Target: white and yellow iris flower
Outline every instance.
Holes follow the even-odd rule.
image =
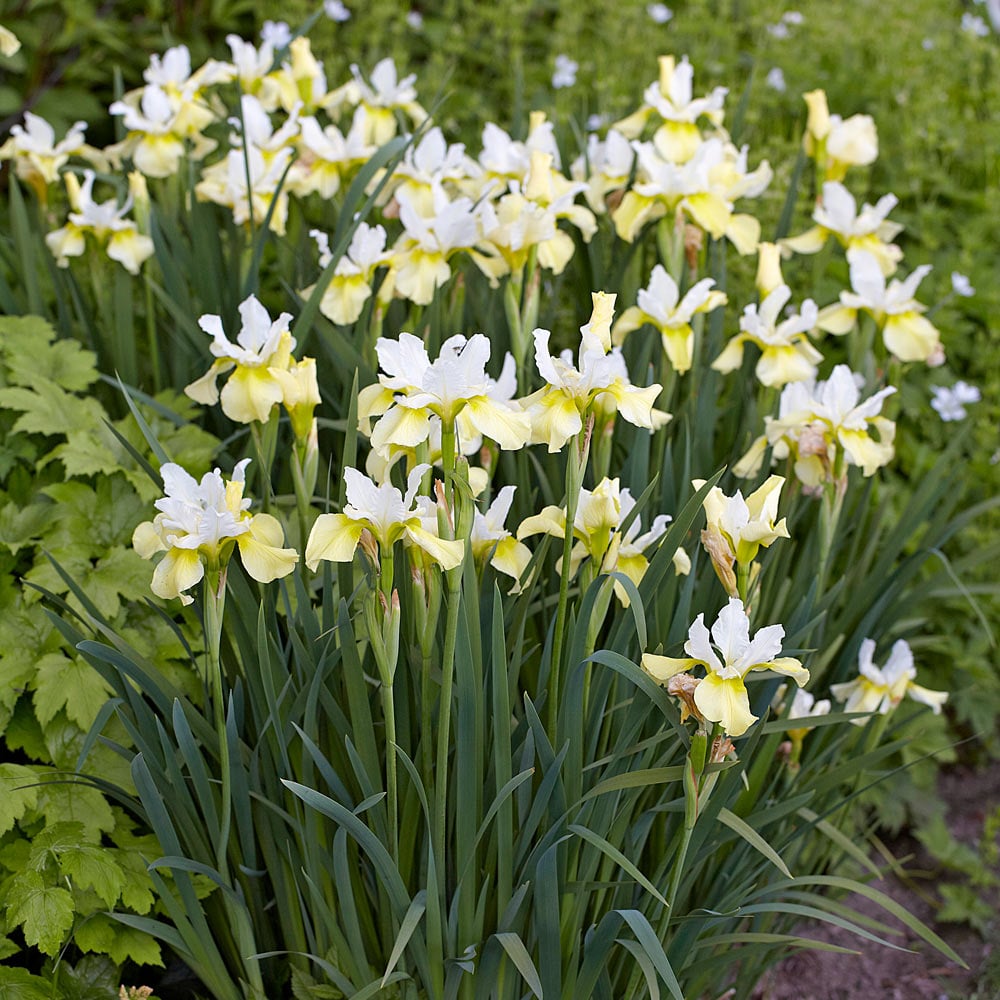
[[[795,658],[779,656],[785,628],[779,624],[760,628],[751,639],[749,618],[740,599],[732,597],[721,611],[710,633],[704,622],[704,614],[699,614],[691,626],[684,648],[688,658],[675,658],[646,653],[642,658],[643,669],[660,684],[667,684],[672,677],[700,666],[706,671],[694,691],[693,700],[705,720],[719,723],[726,734],[735,738],[743,735],[758,718],[751,712],[745,678],[749,672],[767,670],[790,677],[801,687],[809,680],[809,671]]]
[[[288,369],[295,343],[289,330],[290,313],[283,313],[273,322],[265,307],[252,294],[239,307],[241,328],[234,344],[226,337],[220,316],[207,314],[199,318],[198,325],[213,338],[210,350],[216,359],[206,374],[187,386],[184,391],[191,398],[206,405],[213,405],[221,399],[222,411],[231,419],[240,423],[267,422],[275,405],[280,404],[284,397],[283,383],[273,372]],[[236,368],[235,372],[227,381],[220,394],[216,385],[218,377]]]
[[[81,186],[74,174],[68,173],[64,175],[69,201],[74,210],[69,213],[66,226],[47,234],[45,240],[59,267],[68,267],[69,258],[82,256],[86,248],[86,236],[91,236],[101,245],[109,258],[118,262],[132,274],[138,274],[140,267],[154,252],[153,239],[139,231],[135,222],[125,218],[134,203],[131,192],[121,207],[114,198],[101,203],[95,202],[91,196],[96,174],[87,169]]]
[[[637,296],[637,305],[625,310],[612,328],[612,343],[620,346],[628,334],[647,323],[660,332],[663,349],[677,374],[686,373],[692,366],[694,338],[692,319],[697,314],[710,312],[728,302],[725,293],[714,289],[714,279],[706,278],[699,281],[689,289],[681,300],[677,284],[661,264],[657,264],[653,269],[648,286],[639,290]]]
[[[512,592],[517,592],[531,558],[531,551],[505,527],[516,487],[510,484],[501,488],[485,513],[476,508],[469,544],[474,558],[479,565],[487,560],[497,570],[513,578],[515,585]]]
[[[405,495],[389,482],[379,485],[356,469],[344,468],[347,502],[342,513],[321,514],[313,526],[306,547],[305,562],[314,572],[320,561],[347,562],[352,561],[363,531],[370,532],[382,553],[389,552],[396,541],[403,541],[419,547],[445,570],[452,569],[460,564],[464,555],[464,541],[442,539],[423,525],[422,519],[430,499],[416,497],[422,477],[431,467],[420,463],[409,473]]]
[[[673,163],[684,163],[691,159],[702,140],[698,121],[704,118],[713,128],[721,126],[723,118],[723,103],[728,92],[726,87],[716,87],[707,97],[693,98],[693,68],[685,55],[679,63],[672,55],[659,57],[659,79],[648,86],[643,95],[643,103],[637,111],[615,124],[615,128],[630,139],[637,139],[649,121],[657,116],[661,121],[656,134],[658,143],[667,158]]]
[[[366,421],[376,415],[382,415],[370,434],[373,449],[388,457],[392,448],[414,448],[429,438],[432,416],[439,417],[445,427],[454,427],[460,438],[470,431],[494,441],[504,450],[516,450],[527,444],[531,434],[530,418],[517,405],[497,393],[498,384],[485,373],[491,350],[490,340],[483,334],[452,336],[442,346],[438,357],[432,364],[421,339],[403,332],[396,341],[380,337],[375,347],[382,371],[378,384],[367,388],[359,397],[359,417]]]
[[[888,221],[887,216],[898,203],[896,196],[890,193],[880,198],[874,206],[865,203],[859,213],[854,196],[839,182],[829,181],[823,184],[822,198],[812,216],[816,225],[799,236],[782,240],[780,245],[796,253],[811,254],[819,252],[831,236],[835,237],[846,250],[862,250],[875,255],[884,276],[892,275],[902,257],[902,250],[891,242],[903,229],[902,225]]]
[[[320,312],[334,323],[342,325],[352,324],[358,320],[367,301],[372,294],[372,283],[377,269],[388,265],[392,255],[386,249],[386,230],[380,225],[370,226],[362,221],[358,226],[347,250],[337,262],[333,275],[321,299]],[[328,235],[315,229],[308,234],[316,241],[319,251],[319,266],[325,270],[332,259]],[[316,286],[312,285],[300,292],[303,298],[308,299]]]
[[[701,535],[701,540],[712,561],[715,571],[729,594],[735,596],[737,592],[737,580],[732,568],[734,563],[746,568],[756,557],[761,547],[769,547],[777,538],[790,538],[784,518],[777,520],[780,492],[785,480],[779,476],[772,476],[745,499],[739,490],[732,496],[726,496],[719,487],[713,487],[702,502],[707,524]],[[704,485],[704,480],[694,480],[692,485],[698,490]]]
[[[940,713],[949,693],[927,689],[914,683],[916,671],[912,652],[906,640],[896,640],[884,667],[877,666],[873,659],[876,647],[875,640],[866,638],[861,644],[859,651],[859,676],[851,682],[831,685],[833,697],[845,702],[844,711],[851,713],[855,712],[887,714],[899,705],[905,696],[931,708],[935,715]],[[855,725],[865,725],[866,719],[855,719]]]
[[[745,343],[752,343],[760,349],[761,354],[755,367],[755,375],[764,386],[779,387],[791,382],[815,379],[822,356],[809,340],[807,334],[816,326],[818,311],[815,301],[808,299],[804,301],[799,312],[781,319],[792,292],[786,284],[780,284],[769,293],[760,304],[747,305],[740,320],[740,333],[732,338],[711,366],[716,372],[731,373],[742,365]]]
[[[546,386],[521,401],[531,420],[532,430],[531,443],[547,443],[549,452],[558,452],[568,440],[580,433],[593,404],[616,411],[628,422],[651,430],[663,425],[670,417],[652,407],[662,388],[658,383],[643,389],[632,385],[620,348],[611,348],[611,327],[615,296],[604,293],[593,293],[594,307],[591,321],[582,328],[578,367],[574,366],[571,352],[567,350],[557,357],[550,356],[548,346],[551,331],[538,328],[533,332],[536,366]]]
[[[282,547],[283,533],[280,523],[270,515],[249,513],[251,500],[243,496],[246,466],[250,460],[244,459],[236,465],[232,479],[226,483],[218,469],[204,475],[200,482],[175,463],[165,463],[161,468],[166,496],[154,503],[159,512],[153,521],[139,524],[133,535],[133,546],[141,557],[148,559],[161,552],[166,553],[156,566],[151,585],[153,593],[165,599],[179,597],[184,605],[194,600],[186,593],[204,577],[206,569],[222,571],[236,546],[247,574],[259,582],[268,583],[291,572],[298,560],[296,550]]]
[[[816,326],[825,331],[839,336],[855,328],[859,311],[867,312],[879,327],[886,349],[899,360],[905,362],[921,361],[936,365],[944,362],[944,356],[939,330],[922,314],[927,308],[914,298],[918,286],[931,269],[930,264],[917,267],[905,280],[892,279],[888,286],[877,256],[862,250],[848,250],[852,290],[840,293],[840,303],[826,307],[819,312]]]
[[[857,114],[845,119],[829,112],[826,95],[821,89],[804,94],[808,109],[807,127],[803,142],[806,154],[815,159],[827,180],[838,181],[842,180],[851,166],[867,166],[878,158],[878,137],[874,120],[868,115]]]
[[[896,391],[894,387],[885,387],[860,403],[860,391],[854,375],[846,365],[837,365],[827,381],[789,383],[781,393],[778,418],[765,417],[765,434],[757,439],[733,470],[740,477],[754,476],[759,469],[767,446],[772,446],[772,461],[793,460],[796,477],[811,490],[847,475],[845,465],[860,465],[863,475],[869,476],[890,461],[894,453],[895,423],[879,414],[884,400]]]

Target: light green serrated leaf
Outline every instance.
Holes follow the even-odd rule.
[[[75,341],[64,339],[45,345],[37,344],[31,352],[13,352],[8,354],[9,381],[14,384],[32,387],[36,385],[39,378],[44,378],[69,391],[83,391],[99,379],[99,374],[96,368],[96,355]]]
[[[59,852],[59,864],[64,873],[70,876],[77,887],[93,889],[108,907],[113,906],[120,896],[126,882],[125,872],[106,849],[87,845],[80,845]]]
[[[23,968],[6,968],[0,968],[0,1000],[52,1000],[52,984],[45,979],[33,975]]]
[[[41,346],[51,343],[55,336],[55,330],[46,320],[38,316],[1,316],[0,321],[0,352],[8,359],[18,356],[29,356]]]
[[[157,941],[151,936],[102,914],[94,914],[80,924],[74,935],[74,942],[81,950],[109,955],[118,965],[130,961],[143,965],[163,966],[160,947]]]
[[[56,956],[73,924],[74,914],[72,895],[68,890],[58,887],[46,886],[41,875],[35,871],[26,871],[15,876],[8,882],[5,897],[8,908],[7,921],[13,925],[22,925],[26,944],[39,948],[45,955]]]
[[[28,767],[14,763],[2,763],[0,767],[0,835],[12,829],[27,810],[36,808],[37,802],[37,788],[24,786],[33,786],[37,780],[35,771]]]
[[[112,475],[119,470],[124,458],[124,453],[120,446],[104,428],[91,428],[80,431],[71,431],[67,436],[66,443],[59,446],[51,452],[50,458],[61,461],[68,477],[100,475]]]
[[[14,424],[13,431],[49,435],[65,435],[75,430],[100,426],[105,416],[105,411],[96,399],[89,397],[80,397],[68,392],[49,380],[39,379],[31,389],[15,386],[0,389],[0,407],[20,411],[21,415]]]
[[[0,545],[5,547],[12,553],[16,554],[20,549],[37,543],[53,515],[55,509],[51,503],[41,502],[22,506],[15,503],[7,503],[0,511]]]
[[[19,953],[22,949],[13,941],[7,937],[0,937],[0,963],[11,957]],[[2,996],[2,985],[0,985],[0,996]]]
[[[114,827],[114,816],[110,804],[96,788],[79,781],[56,780],[43,776],[43,782],[38,789],[38,809],[50,823],[61,822],[78,822],[82,824],[88,841],[97,842],[102,833],[110,832]]]
[[[82,729],[88,729],[111,694],[111,686],[88,664],[80,658],[71,659],[59,653],[43,656],[38,664],[34,687],[34,702],[36,715],[44,728],[60,710],[65,709],[67,717]]]

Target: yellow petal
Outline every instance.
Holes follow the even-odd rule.
[[[706,719],[720,723],[727,734],[734,737],[742,736],[757,719],[750,710],[748,694],[741,678],[722,678],[710,671],[705,679],[696,688],[694,696],[695,703]]]
[[[612,219],[616,232],[620,238],[630,243],[634,241],[637,234],[646,223],[665,214],[665,207],[651,198],[639,194],[630,190],[624,196],[618,207],[612,214]]]
[[[222,389],[220,396],[223,412],[231,419],[239,423],[267,422],[274,406],[280,404],[283,395],[281,387],[265,368],[253,368],[239,366]]]
[[[153,521],[141,522],[135,529],[132,538],[132,544],[138,555],[145,559],[151,558],[153,554],[167,549]]]
[[[886,348],[900,360],[906,362],[927,361],[940,345],[939,333],[932,323],[915,311],[888,317],[883,332],[883,337]]]
[[[243,565],[249,575],[258,582],[267,583],[284,576],[291,572],[298,560],[298,554],[295,549],[281,547],[284,539],[281,524],[272,516],[265,514],[258,514],[251,518],[249,530],[236,537]]]
[[[729,219],[725,229],[725,235],[736,249],[738,253],[745,256],[756,252],[760,240],[761,224],[755,217],[747,214],[734,214]]]
[[[495,402],[484,396],[474,398],[468,401],[463,412],[480,434],[496,442],[503,450],[517,450],[524,446],[531,437],[531,421],[527,413]]]
[[[185,387],[184,392],[192,399],[205,405],[213,405],[218,401],[219,395],[216,382],[219,376],[231,370],[234,366],[233,362],[222,359],[215,360],[209,370],[200,378]]]
[[[826,332],[836,335],[842,335],[852,331],[857,321],[857,310],[848,307],[834,304],[819,311],[817,319],[817,327]]]
[[[521,522],[517,532],[517,538],[522,539],[538,533],[548,534],[560,538],[564,538],[565,530],[566,512],[561,508],[551,505],[544,508],[541,513],[530,517]]]
[[[724,237],[731,218],[731,208],[729,203],[720,196],[707,192],[703,192],[687,196],[683,202],[694,222],[716,239]]]
[[[530,562],[531,553],[527,546],[516,540],[512,535],[498,541],[490,562],[495,569],[508,575],[519,582],[522,578]]]
[[[688,658],[675,658],[647,653],[642,656],[641,663],[643,670],[659,683],[664,685],[671,677],[688,670],[701,662]]]
[[[310,533],[306,548],[305,561],[310,571],[315,571],[321,559],[336,562],[348,562],[352,560],[362,531],[365,526],[363,521],[351,519],[344,514],[323,514],[318,517]]]
[[[204,574],[204,568],[197,549],[189,549],[171,548],[155,568],[150,589],[158,596],[165,599],[179,597],[184,605],[192,603],[193,599],[184,592],[199,582]]]
[[[464,556],[464,543],[461,539],[451,540],[443,539],[414,523],[406,526],[405,533],[409,540],[424,550],[445,570],[453,569],[461,563]]]

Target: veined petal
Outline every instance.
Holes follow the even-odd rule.
[[[892,442],[875,441],[863,430],[849,430],[842,428],[838,431],[837,438],[844,450],[855,464],[861,467],[864,476],[871,476],[879,468],[889,463],[893,459],[894,449]]]
[[[730,373],[741,366],[744,352],[745,335],[739,333],[729,341],[719,356],[712,362],[710,367],[714,370],[724,374]]]
[[[219,376],[231,370],[234,366],[233,362],[223,359],[219,359],[214,362],[206,373],[201,377],[185,387],[184,392],[192,399],[205,405],[213,405],[219,400],[219,394],[216,383]]]
[[[443,539],[421,527],[416,523],[405,525],[405,533],[407,538],[426,552],[445,570],[453,569],[461,563],[464,555],[464,543],[461,539],[453,540]]]
[[[320,561],[347,562],[352,560],[361,534],[366,526],[363,521],[353,519],[342,513],[320,515],[313,526],[307,542],[305,557],[306,564],[311,571],[315,571]]]
[[[818,226],[815,226],[797,237],[785,238],[779,242],[782,247],[800,254],[814,254],[819,252],[825,245],[829,236],[829,232]]]
[[[760,239],[761,225],[758,219],[748,214],[734,214],[729,218],[725,231],[725,235],[736,249],[738,253],[745,256],[756,252]]]
[[[144,559],[150,559],[156,552],[166,551],[167,547],[156,528],[154,522],[148,521],[141,523],[135,528],[132,539],[132,544],[138,555]]]
[[[290,573],[298,561],[299,556],[295,549],[281,547],[284,540],[283,530],[279,521],[270,515],[261,513],[251,517],[249,530],[237,537],[237,543],[244,568],[251,577],[261,583],[269,583]]]
[[[629,243],[633,242],[637,234],[646,223],[665,214],[665,207],[653,199],[639,194],[631,189],[624,196],[618,207],[612,214],[612,221],[619,237]]]
[[[722,678],[710,671],[694,691],[695,704],[707,720],[720,723],[728,736],[740,737],[757,719],[750,710],[748,694],[742,678]]]
[[[646,314],[637,306],[632,306],[624,311],[615,322],[612,331],[612,342],[614,346],[620,346],[627,335],[640,327],[648,321]]]
[[[679,374],[684,374],[692,367],[694,338],[693,329],[689,326],[685,325],[676,328],[672,328],[661,332],[661,339],[663,348],[674,370]]]
[[[731,205],[723,198],[708,191],[686,196],[683,202],[695,223],[716,239],[723,237],[730,223],[731,215]]]
[[[843,305],[835,304],[819,310],[816,324],[819,329],[835,335],[842,335],[851,331],[857,323],[857,310]]]
[[[948,699],[948,692],[940,691],[934,691],[913,683],[911,683],[907,686],[906,693],[909,697],[918,702],[929,706],[935,714],[940,714],[942,706]]]
[[[643,670],[659,683],[664,685],[672,677],[700,664],[700,661],[688,658],[675,658],[654,654],[647,653],[642,656],[641,663]]]
[[[520,582],[530,562],[531,552],[526,545],[516,539],[511,535],[497,542],[490,564],[497,570],[510,576],[516,581]]]
[[[568,440],[582,431],[583,423],[575,401],[561,391],[542,390],[527,409],[532,425],[531,443],[547,443],[549,453],[558,452]]]
[[[522,539],[538,533],[548,534],[562,539],[565,534],[565,524],[566,512],[561,508],[551,505],[544,508],[540,514],[529,517],[522,521],[517,531],[517,538]]]
[[[463,412],[479,433],[496,442],[503,450],[518,450],[530,440],[532,431],[530,416],[523,411],[495,402],[484,396],[471,399],[467,402]]]
[[[608,388],[607,393],[615,399],[619,414],[632,425],[652,429],[652,408],[662,389],[660,385],[655,383],[649,387],[643,388],[622,384],[614,385]]]
[[[421,410],[395,405],[382,416],[373,430],[370,439],[372,447],[381,452],[391,445],[406,448],[412,448],[426,440],[430,433],[430,417],[426,410]]]
[[[931,357],[940,343],[939,332],[930,321],[915,311],[911,311],[888,317],[883,332],[883,338],[886,348],[900,360],[905,362],[924,361]]]
[[[204,577],[204,567],[197,549],[183,549],[172,547],[155,568],[150,589],[158,596],[165,599],[180,598],[183,604],[191,604],[194,599],[184,592],[197,584]]]
[[[220,398],[223,411],[229,418],[239,423],[250,423],[254,421],[266,423],[274,406],[281,403],[284,394],[280,385],[264,368],[238,367],[221,391]]]
[[[799,660],[791,657],[779,657],[751,668],[755,670],[768,670],[792,678],[799,687],[803,687],[808,681],[810,677],[810,671],[802,666]]]

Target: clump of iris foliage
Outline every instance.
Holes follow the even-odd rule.
[[[818,945],[796,929],[823,920],[889,941],[900,932],[828,894],[863,894],[955,961],[947,946],[871,884],[846,878],[845,862],[868,868],[854,803],[894,768],[917,726],[939,748],[946,691],[918,683],[916,598],[965,592],[940,548],[977,514],[954,483],[958,438],[913,487],[888,479],[906,391],[946,362],[953,338],[919,290],[928,268],[904,264],[894,195],[870,188],[880,163],[877,123],[810,90],[792,160],[772,165],[735,141],[748,115],[681,56],[662,56],[622,113],[580,140],[540,109],[517,124],[522,138],[482,119],[468,147],[453,143],[421,102],[415,80],[388,58],[334,79],[305,35],[256,43],[240,39],[198,66],[182,46],[168,50],[110,108],[121,137],[100,149],[31,117],[9,138],[11,236],[0,295],[5,311],[46,318],[5,321],[3,405],[13,441],[4,478],[11,564],[34,588],[9,594],[50,644],[44,672],[21,662],[7,703],[9,744],[27,759],[7,767],[3,895],[8,956],[54,958],[41,976],[12,968],[9,982],[31,995],[110,975],[120,960],[155,961],[159,941],[193,970],[211,997],[339,996],[476,997],[749,996],[762,971],[792,949]],[[64,552],[49,544],[53,504],[117,515],[102,545],[86,550],[66,521]],[[52,796],[78,793],[84,804],[56,813]],[[136,601],[139,573],[157,600]]]

